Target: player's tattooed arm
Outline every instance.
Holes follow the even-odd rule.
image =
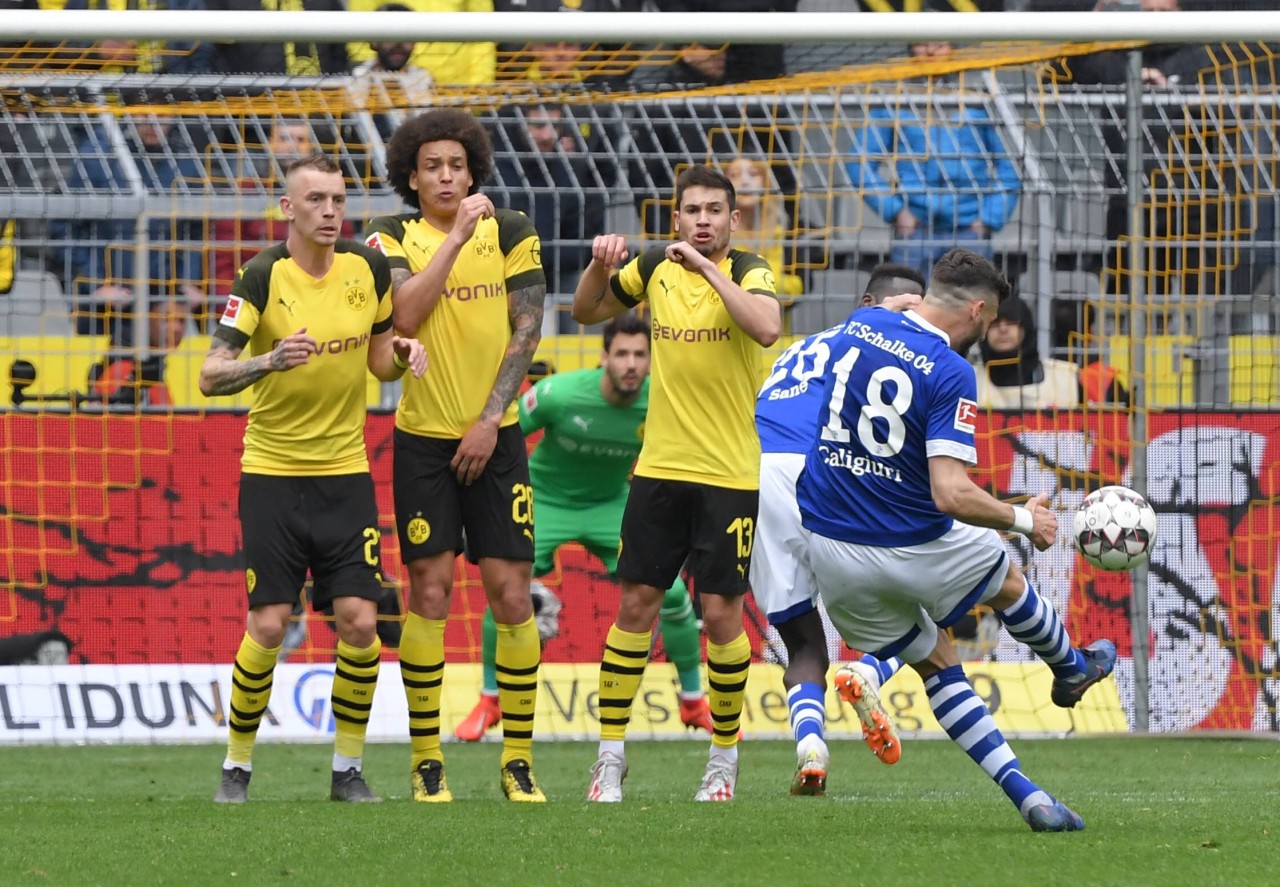
[[[202,394],[209,397],[236,394],[272,372],[284,371],[306,363],[310,355],[317,352],[317,344],[313,338],[307,335],[305,327],[279,341],[271,352],[242,361],[237,359],[243,350],[215,336],[201,368],[199,384]]]
[[[460,440],[450,465],[461,483],[469,486],[481,475],[493,453],[502,419],[526,375],[540,339],[546,289],[545,282],[509,292],[508,301],[512,336],[489,396],[481,414]]]
[[[407,268],[393,267],[391,271],[392,292],[393,296],[400,289],[402,285],[412,277],[412,273]]]
[[[509,300],[509,319],[512,329],[512,337],[498,371],[497,377],[481,415],[481,419],[500,420],[516,396],[522,383],[526,377],[531,363],[540,342],[546,292],[546,284],[535,284],[511,292]]]

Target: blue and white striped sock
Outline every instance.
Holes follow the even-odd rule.
[[[824,741],[825,713],[824,687],[816,683],[800,683],[789,691],[787,696],[790,712],[790,721],[797,746],[808,737],[813,736],[819,741]]]
[[[924,683],[933,713],[950,738],[966,752],[999,786],[1024,816],[1031,807],[1053,803],[1052,798],[1023,774],[1017,758],[997,727],[987,707],[969,683],[961,667],[957,665],[938,672],[926,679]]]
[[[889,680],[901,670],[904,664],[903,660],[897,657],[881,660],[868,654],[863,654],[858,661],[872,668],[879,677],[879,687],[883,687]]]
[[[1072,647],[1070,638],[1060,618],[1049,602],[1039,595],[1029,581],[1024,577],[1025,586],[1023,594],[1013,606],[1003,611],[994,611],[1012,637],[1030,648],[1048,665],[1056,677],[1070,677],[1084,673],[1086,662],[1080,652]]]

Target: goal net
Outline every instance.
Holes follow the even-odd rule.
[[[198,393],[199,369],[237,267],[285,232],[277,207],[282,166],[314,146],[340,161],[348,186],[351,236],[372,216],[406,210],[385,182],[386,139],[403,120],[430,107],[465,107],[485,124],[494,143],[496,173],[484,192],[535,219],[548,276],[547,317],[535,368],[554,373],[597,365],[601,336],[572,322],[567,308],[594,234],[622,232],[637,246],[668,237],[673,177],[688,163],[711,163],[742,179],[739,245],[764,255],[776,269],[787,334],[768,355],[847,316],[876,263],[905,256],[899,208],[933,206],[963,223],[925,227],[912,256],[958,244],[989,253],[1010,277],[1031,318],[1024,341],[1043,366],[1036,386],[994,384],[1018,369],[1006,354],[978,368],[992,383],[979,418],[979,482],[1004,499],[1048,493],[1062,532],[1058,545],[1042,555],[1011,539],[1010,553],[1062,615],[1077,642],[1110,636],[1122,650],[1114,683],[1072,712],[1051,708],[1046,670],[979,611],[956,630],[970,674],[1008,732],[1049,734],[1190,729],[1277,731],[1276,560],[1280,542],[1280,311],[1277,307],[1277,54],[1242,27],[1231,41],[1183,46],[1160,82],[1126,93],[1130,51],[1149,50],[1141,41],[961,40],[951,47],[853,39],[768,46],[691,37],[687,44],[577,38],[566,15],[562,38],[418,43],[411,74],[327,73],[331,52],[346,66],[377,57],[368,44],[262,32],[288,49],[282,74],[214,73],[209,51],[248,53],[260,43],[208,43],[198,29],[163,39],[24,40],[0,29],[0,353],[9,378],[0,412],[0,652],[0,741],[192,741],[222,736],[230,661],[243,630],[245,601],[236,504],[241,440],[251,393],[210,401]],[[539,735],[594,736],[595,669],[619,594],[599,561],[570,544],[543,582],[564,600],[559,636],[546,645]],[[1109,482],[1144,490],[1160,518],[1148,570],[1112,575],[1091,568],[1070,547],[1071,518],[1085,494]],[[336,637],[326,617],[306,612],[305,637],[278,676],[269,735],[322,739],[331,727],[324,705]],[[459,559],[449,628],[445,731],[468,712],[477,689],[483,595],[476,570]],[[381,517],[388,623],[405,596],[391,497],[391,437],[397,388],[369,378],[367,438]],[[749,736],[789,735],[775,639],[749,601],[755,664],[744,725]],[[641,735],[681,736],[672,671],[657,648],[635,718]],[[905,730],[936,731],[920,682],[904,673],[887,697]],[[384,670],[373,737],[400,740],[405,708],[395,668]],[[661,19],[664,34],[689,33],[680,16]]]

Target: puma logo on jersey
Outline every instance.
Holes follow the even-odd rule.
[[[585,433],[589,432],[589,426],[593,420],[576,415],[571,417],[571,421],[581,429]]]
[[[287,301],[282,297],[277,296],[277,302],[288,311],[291,316],[293,316],[293,307],[296,303],[297,299]]]

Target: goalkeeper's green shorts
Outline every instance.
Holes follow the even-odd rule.
[[[559,547],[569,542],[578,542],[602,561],[610,575],[616,571],[622,518],[626,501],[626,495],[602,502],[578,504],[571,506],[541,501],[535,487],[534,500],[534,555],[533,576],[543,576],[554,570],[554,554]]]

